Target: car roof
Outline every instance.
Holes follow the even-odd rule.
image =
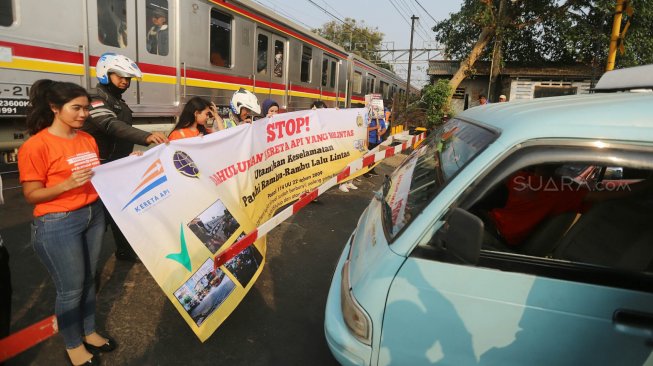
[[[621,92],[617,93],[587,94],[488,104],[468,109],[457,116],[459,118],[484,124],[500,130],[502,134],[501,139],[508,143],[513,143],[538,138],[582,138],[653,142],[653,92]]]

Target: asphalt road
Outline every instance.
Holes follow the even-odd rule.
[[[233,313],[206,342],[201,343],[168,300],[143,265],[116,261],[113,255],[114,245],[111,234],[106,233],[100,265],[102,272],[96,315],[99,330],[104,330],[116,339],[119,346],[114,352],[103,355],[102,362],[107,365],[337,365],[326,344],[323,328],[324,310],[328,289],[338,257],[361,214],[382,182],[382,175],[361,179],[358,190],[342,193],[335,187],[321,196],[318,203],[310,204],[268,234],[267,264],[253,288]],[[29,241],[29,225],[31,218],[31,208],[22,197],[15,174],[4,174],[3,178],[6,205],[0,207],[0,232],[10,253],[13,293],[12,333],[54,314],[55,291],[49,275],[34,253]],[[7,361],[6,365],[68,365],[62,339],[58,334]],[[375,169],[380,173],[390,173],[405,155],[399,155],[385,160]]]

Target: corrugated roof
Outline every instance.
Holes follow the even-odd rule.
[[[505,76],[516,77],[549,77],[553,76],[579,78],[588,78],[597,77],[597,72],[602,74],[602,70],[598,71],[589,66],[581,64],[567,65],[546,65],[534,67],[535,66],[524,66],[512,63],[508,63],[501,69],[501,74]],[[428,75],[439,76],[453,76],[459,67],[461,61],[435,60],[430,60],[429,63]],[[485,61],[477,61],[472,70],[472,75],[483,76],[489,75],[490,62]]]

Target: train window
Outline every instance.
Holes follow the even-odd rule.
[[[147,51],[152,54],[164,56],[168,55],[169,49],[168,9],[168,0],[149,0],[146,6],[146,14],[147,22],[145,23],[147,36],[146,45]]]
[[[262,34],[258,34],[257,63],[257,73],[260,75],[266,75],[268,66],[268,36]]]
[[[325,58],[324,57],[322,64],[322,86],[327,86],[328,74],[328,70],[329,60]]]
[[[276,40],[278,41],[275,41],[275,48],[274,71],[274,76],[278,77],[282,77],[283,75],[283,70],[284,48],[284,43],[281,41]]]
[[[331,61],[331,68],[330,83],[330,87],[335,87],[336,73],[336,63],[335,61]]]
[[[353,79],[352,83],[354,93],[362,93],[362,73],[360,72],[355,71],[353,75]]]
[[[105,0],[103,1],[98,1],[98,40],[104,45],[121,48],[127,47],[127,30],[126,7],[126,0]]]
[[[0,0],[0,26],[8,27],[12,25],[14,21],[14,16],[12,0]]]
[[[216,66],[227,67],[231,67],[231,43],[232,17],[215,9],[211,9],[210,38],[210,63]]]
[[[303,82],[311,82],[311,75],[312,53],[312,48],[307,46],[303,45],[301,65],[300,74],[300,80]]]
[[[371,94],[369,93],[374,93],[375,83],[375,76],[369,74],[367,80],[366,89],[366,93]]]
[[[389,95],[389,84],[383,81],[381,81],[380,84],[381,92],[383,99],[388,99]]]

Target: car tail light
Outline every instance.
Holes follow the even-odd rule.
[[[367,345],[371,345],[371,321],[366,313],[358,303],[353,295],[349,281],[349,259],[343,264],[341,284],[341,308],[345,324],[356,338]]]

